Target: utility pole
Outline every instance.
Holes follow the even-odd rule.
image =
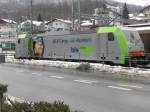
[[[33,0],[31,0],[30,3],[30,14],[31,26],[31,34],[33,34]]]
[[[80,0],[78,0],[78,17],[79,15],[78,20],[79,24],[78,22],[79,26],[78,25],[79,28],[79,32],[81,29],[81,11]]]
[[[74,11],[74,0],[72,0],[72,30],[74,31],[75,24],[74,23],[75,16]]]

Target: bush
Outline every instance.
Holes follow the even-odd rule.
[[[3,112],[71,112],[69,106],[65,104],[63,104],[65,103],[60,101],[56,101],[53,103],[44,102],[28,103],[26,102],[22,103],[16,102],[12,103],[11,101],[12,105],[10,105],[6,103],[5,102]]]
[[[63,104],[65,103],[60,101],[56,101],[53,103],[42,102],[36,103],[34,104],[34,108],[35,112],[70,112],[69,106],[65,104]]]
[[[83,71],[86,70],[90,70],[91,68],[90,64],[88,63],[82,63],[75,69]]]
[[[43,102],[45,101],[39,102],[33,102],[35,103],[29,102],[31,103],[27,102],[14,102],[7,97],[3,97],[5,98],[1,98],[0,100],[4,100],[2,101],[3,103],[3,109],[2,107],[3,112],[72,112],[74,111],[70,111],[70,109],[68,105],[64,104],[64,102],[60,101],[56,101],[53,103]],[[0,92],[2,93],[6,93],[7,91],[7,85],[4,85],[0,84]],[[0,95],[3,96],[3,95],[4,94]],[[76,110],[75,112],[77,112]]]
[[[12,105],[6,104],[4,104],[4,111],[2,112],[35,112],[33,108],[32,104],[26,103],[27,102],[21,103],[17,102],[13,103],[11,101]]]

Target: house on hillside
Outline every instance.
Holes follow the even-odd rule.
[[[17,24],[15,21],[7,19],[0,19],[0,38],[16,38],[16,34]]]
[[[144,23],[149,19],[146,17],[145,16],[143,13],[131,13],[133,14],[129,14],[129,18],[131,22],[132,20],[131,24],[137,24]]]
[[[129,15],[130,20],[134,20],[136,21],[132,23],[134,24],[145,23],[149,23],[150,21],[150,5],[145,7],[141,10],[141,11],[136,13],[130,14]]]
[[[107,4],[106,6],[108,11],[109,11],[109,17],[114,18],[115,18],[122,14],[123,10],[122,7],[116,6],[118,7],[110,5]]]
[[[146,18],[145,22],[150,22],[150,5],[149,5],[145,7],[140,11],[140,12],[144,14],[147,19]]]
[[[31,20],[28,20],[24,21],[18,25],[18,29],[20,33],[20,31],[25,32],[31,32],[33,29],[33,33],[35,33],[44,32],[46,28],[45,27],[46,22],[41,21],[37,21],[33,20],[32,22],[32,26],[31,24]],[[31,28],[32,28],[32,29],[31,30]]]
[[[79,30],[78,21],[79,20],[75,20],[74,23],[74,29],[72,29],[72,21],[68,20],[59,19],[55,19],[51,21],[46,24],[47,26],[47,32],[52,32],[50,33],[58,32],[59,30],[60,34],[62,32],[67,33],[68,31],[68,33],[74,30],[74,31],[78,31]],[[93,25],[93,21],[91,20],[81,20],[80,31],[82,31],[89,30]]]
[[[72,22],[69,20],[58,19],[54,19],[52,20],[47,23],[46,22],[47,30],[48,32],[53,31],[70,31],[71,30]]]
[[[107,4],[106,7],[106,8],[101,7],[103,8],[96,8],[94,11],[93,17],[94,15],[95,17],[95,24],[98,25],[104,25],[109,24],[114,25],[112,24],[118,25],[119,24],[120,26],[120,22],[116,21],[113,20],[120,19],[121,14],[122,12],[122,8],[121,7],[117,7],[113,6]]]

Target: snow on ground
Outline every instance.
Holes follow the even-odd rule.
[[[91,67],[91,71],[92,70],[103,72],[113,73],[125,75],[132,76],[133,76],[150,77],[150,69],[136,68],[130,67],[114,66],[107,65],[98,63],[89,63]],[[9,56],[6,58],[6,62],[9,63],[21,64],[30,65],[36,65],[43,66],[56,67],[60,68],[75,69],[78,67],[83,63],[79,62],[72,62],[60,61],[44,60],[32,60],[22,59],[24,60],[15,59],[11,56]]]
[[[13,105],[11,104],[17,102],[22,103],[26,102],[29,103],[29,102],[24,100],[20,98],[15,97],[9,94],[5,94],[5,99],[6,97],[5,103],[9,104],[7,105]]]
[[[25,102],[25,100],[23,100],[23,98],[21,99],[21,98],[18,98],[11,95],[9,94],[4,95],[6,96],[6,101],[8,104],[11,104],[11,102],[10,101],[12,101],[12,102],[20,102],[21,103]],[[10,101],[9,100],[10,100]]]

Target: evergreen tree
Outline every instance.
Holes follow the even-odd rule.
[[[38,21],[43,21],[40,13],[38,16],[37,22]]]
[[[128,19],[129,19],[129,14],[128,16],[129,13],[128,8],[126,2],[123,7],[123,15],[122,13],[123,18]]]

